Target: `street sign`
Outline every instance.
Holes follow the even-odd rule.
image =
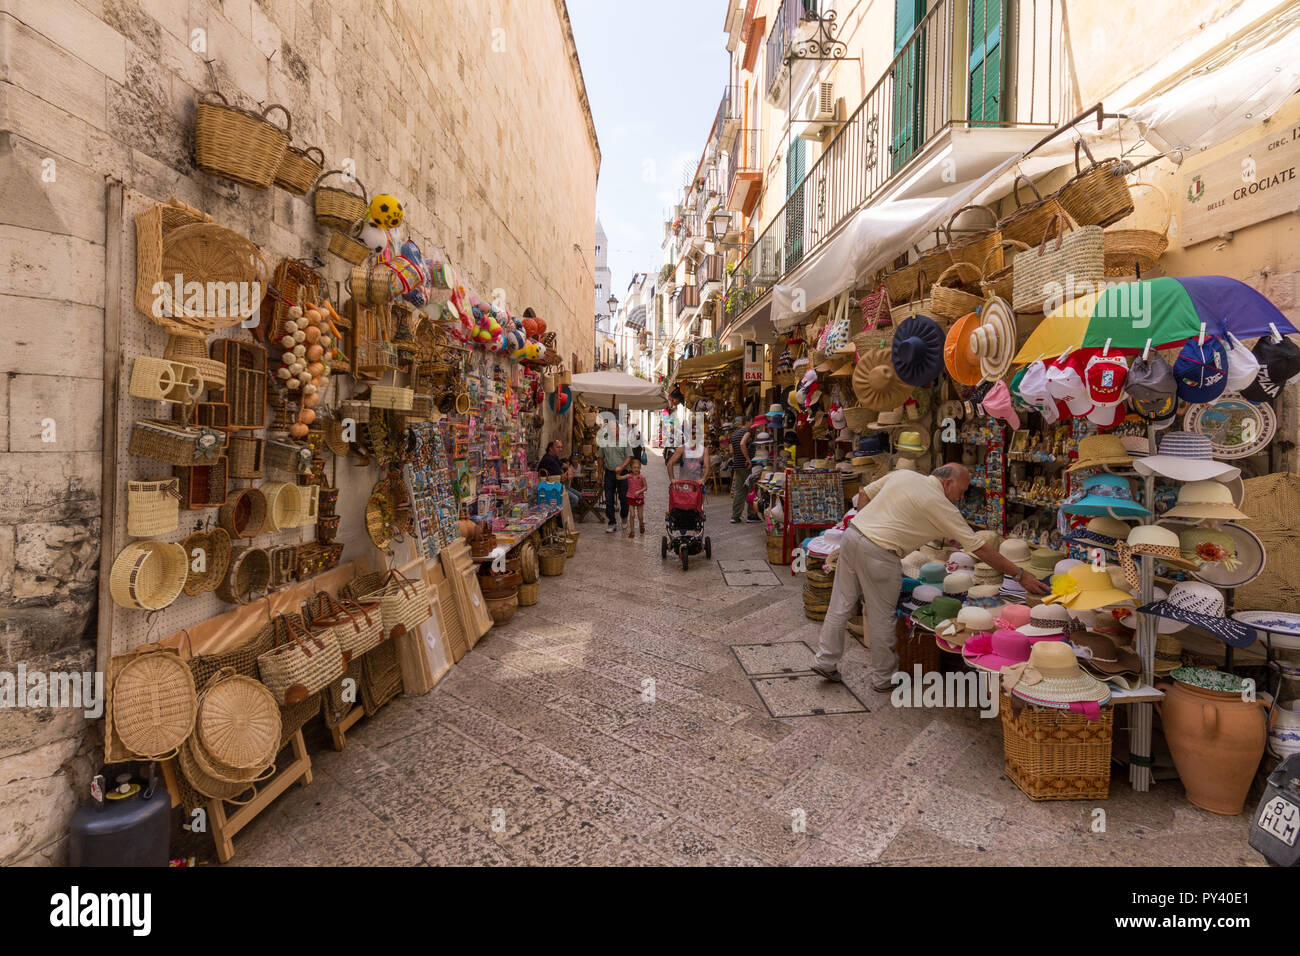
[[[1194,171],[1184,172],[1182,184],[1182,220],[1179,240],[1184,247],[1290,212],[1300,204],[1300,123],[1263,136],[1245,148],[1230,152]]]
[[[765,347],[762,343],[746,341],[743,346],[743,380],[747,382],[754,381],[759,382],[763,381],[763,370],[765,355]]]

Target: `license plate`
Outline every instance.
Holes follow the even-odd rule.
[[[1260,829],[1269,834],[1288,846],[1294,846],[1300,831],[1300,807],[1283,797],[1274,797],[1266,802],[1262,808],[1257,823]]]

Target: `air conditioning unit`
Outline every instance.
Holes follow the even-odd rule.
[[[817,83],[803,100],[798,112],[798,119],[808,125],[798,134],[800,138],[808,140],[821,139],[827,128],[835,124],[835,103],[833,83],[823,81]]]

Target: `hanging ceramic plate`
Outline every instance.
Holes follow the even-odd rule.
[[[1227,392],[1214,402],[1190,405],[1185,415],[1184,426],[1187,431],[1203,434],[1211,439],[1213,457],[1230,460],[1247,457],[1265,448],[1275,435],[1277,422],[1276,415],[1271,405],[1252,403],[1236,392]]]
[[[1300,614],[1288,612],[1259,610],[1261,611],[1239,611],[1232,614],[1233,618],[1254,628],[1259,631],[1268,632],[1273,648],[1300,649]]]

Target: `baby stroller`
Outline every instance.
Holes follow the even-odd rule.
[[[682,570],[687,570],[689,557],[703,550],[707,558],[711,558],[711,540],[703,534],[705,520],[703,511],[704,487],[702,483],[687,479],[679,479],[671,482],[669,488],[669,510],[666,516],[666,533],[661,542],[661,559],[666,560],[670,550],[681,557]]]

